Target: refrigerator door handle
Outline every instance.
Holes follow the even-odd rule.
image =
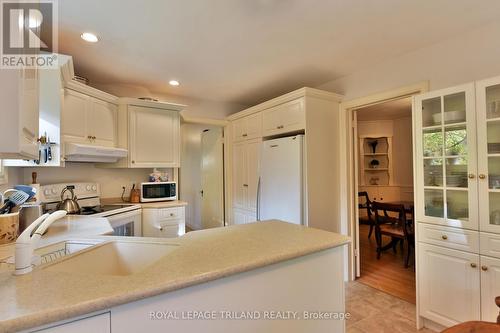
[[[259,221],[260,221],[260,199],[261,181],[261,177],[259,176],[257,187],[257,191],[256,206],[256,220]]]

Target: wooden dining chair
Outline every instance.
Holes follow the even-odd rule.
[[[370,239],[375,225],[373,217],[373,215],[371,207],[371,200],[370,200],[367,192],[365,191],[360,191],[362,192],[358,192],[358,194],[359,202],[358,207],[360,211],[366,210],[366,215],[361,216],[360,214],[359,218],[359,222],[360,224],[369,225],[370,227],[368,235],[369,240]]]
[[[395,252],[398,241],[407,242],[407,252],[404,264],[406,268],[409,267],[409,262],[411,254],[411,249],[415,247],[414,224],[412,220],[408,220],[406,216],[406,211],[404,205],[400,204],[393,204],[376,202],[372,202],[371,206],[375,216],[375,235],[377,243],[377,259],[380,259],[381,253],[386,250],[392,248]],[[383,235],[391,237],[391,242],[384,246],[382,243],[382,237]]]
[[[480,321],[470,321],[459,324],[444,330],[442,333],[496,333],[500,332],[500,312],[496,323]],[[500,295],[495,300],[497,306],[500,308]]]

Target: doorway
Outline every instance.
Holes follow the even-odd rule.
[[[202,229],[214,228],[224,226],[224,167],[223,163],[224,159],[223,150],[223,132],[222,128],[205,128],[201,135],[201,203],[201,225]]]
[[[357,207],[356,220],[356,276],[358,281],[415,304],[415,283],[413,179],[412,108],[412,97],[402,97],[353,110],[353,150],[356,191],[354,201]],[[401,214],[388,208],[399,209]],[[413,235],[405,235],[409,230]],[[383,206],[388,204],[394,207]],[[381,206],[385,209],[376,209]]]
[[[181,125],[182,146],[181,151],[181,167],[179,171],[179,199],[187,202],[186,211],[186,226],[187,231],[221,227],[225,226],[224,215],[224,127],[220,125],[206,124],[199,122],[186,122]]]

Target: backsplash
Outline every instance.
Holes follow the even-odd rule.
[[[126,190],[125,195],[128,196],[132,183],[148,182],[148,176],[152,171],[152,169],[107,169],[99,168],[90,163],[67,163],[65,168],[56,167],[54,168],[24,168],[22,171],[22,181],[27,184],[31,183],[31,175],[34,171],[38,173],[38,183],[43,184],[49,184],[71,182],[95,182],[100,184],[101,188],[101,196],[104,198],[116,198],[121,196],[122,192],[122,186],[126,186]],[[161,169],[169,173],[171,180],[172,176],[172,169]]]

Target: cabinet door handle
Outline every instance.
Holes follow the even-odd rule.
[[[448,236],[446,235],[442,235],[442,239],[445,240],[449,239],[448,238]]]
[[[486,175],[484,174],[480,174],[479,177],[479,179],[483,180],[486,179]]]
[[[278,127],[277,125],[277,129],[282,129],[285,127],[283,125],[279,125]]]
[[[478,265],[474,263],[470,263],[470,265],[472,268],[476,268],[477,266]]]
[[[468,175],[469,180],[470,179],[475,179],[475,174],[471,173]]]
[[[245,133],[241,135],[244,137],[247,137],[248,135],[249,134]]]
[[[250,185],[246,184],[243,184],[244,187],[248,187]]]
[[[488,269],[488,267],[484,265],[480,268],[484,271],[487,271]]]

